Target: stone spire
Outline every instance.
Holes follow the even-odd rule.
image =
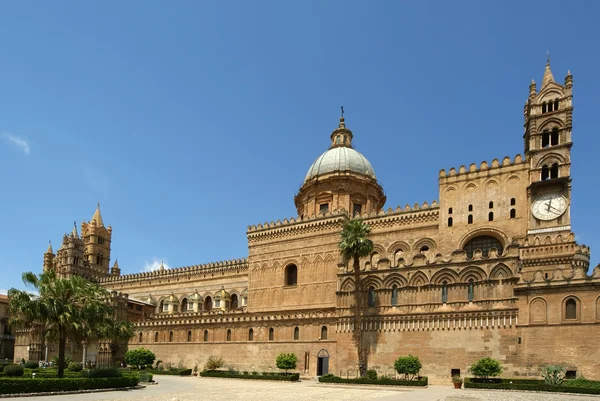
[[[51,241],[49,241],[49,244],[47,249],[46,254],[53,254],[53,250],[52,248]]]
[[[74,238],[79,238],[78,235],[76,222],[74,222],[74,227],[71,233],[71,236]]]
[[[112,268],[110,275],[113,276],[120,276],[121,271],[118,264],[118,260],[115,260],[115,262]]]
[[[554,79],[550,66],[550,58],[548,54],[548,57],[546,65],[542,82],[541,88],[543,88],[550,83],[556,82],[554,80]]]
[[[332,142],[330,148],[345,147],[352,148],[352,142],[353,136],[352,131],[346,128],[344,115],[343,114],[343,106],[342,109],[342,114],[340,118],[338,127],[333,131],[330,137]]]
[[[97,208],[90,222],[95,222],[97,227],[99,227],[104,226],[100,211],[100,203],[98,203],[97,206]]]

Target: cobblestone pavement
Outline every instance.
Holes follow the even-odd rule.
[[[281,400],[316,401],[344,401],[355,400],[366,401],[370,400],[385,401],[544,401],[585,401],[600,400],[600,397],[538,393],[527,393],[500,391],[456,390],[449,386],[431,386],[425,389],[392,388],[371,386],[367,387],[360,386],[328,385],[319,384],[315,381],[305,381],[298,383],[209,378],[154,376],[159,384],[140,390],[53,396],[10,398],[11,401],[21,400],[26,401],[133,401],[218,401],[222,400],[235,401],[277,401]]]

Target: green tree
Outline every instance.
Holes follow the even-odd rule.
[[[110,295],[108,291],[78,276],[73,276],[69,278],[57,278],[55,271],[48,271],[37,276],[30,272],[23,273],[23,280],[26,285],[33,288],[37,295],[14,289],[9,290],[10,306],[10,324],[16,328],[33,330],[43,336],[47,342],[58,341],[58,377],[64,377],[65,361],[65,347],[67,339],[74,340],[108,338],[119,333],[123,335],[123,329],[132,325],[119,323],[114,310],[110,303]],[[133,334],[132,329],[129,334]]]
[[[347,262],[352,261],[355,287],[354,292],[354,331],[353,336],[357,350],[359,372],[361,377],[365,376],[367,370],[365,354],[365,350],[363,344],[362,324],[363,320],[363,292],[360,276],[360,258],[368,256],[372,252],[373,244],[371,240],[366,237],[370,234],[370,226],[359,219],[351,219],[344,224],[341,236],[341,240],[338,245],[342,254]]]
[[[143,369],[147,365],[152,365],[156,357],[153,352],[144,348],[139,348],[137,349],[129,350],[125,353],[124,358],[125,362],[129,365],[135,366],[139,369]]]
[[[418,357],[411,354],[407,356],[403,357],[399,357],[394,363],[394,367],[397,372],[404,375],[407,380],[413,380],[416,375],[421,371],[422,365]]]
[[[499,376],[502,372],[502,368],[500,362],[491,358],[487,357],[479,360],[474,364],[470,368],[471,373],[475,376],[485,378]]]
[[[286,375],[290,369],[295,369],[297,365],[297,356],[293,353],[280,353],[276,358],[276,366],[280,369],[286,370],[285,371]]]

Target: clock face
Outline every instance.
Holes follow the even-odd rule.
[[[561,216],[567,210],[567,201],[565,197],[559,194],[545,194],[535,199],[531,208],[533,214],[537,219],[547,221],[555,219]]]

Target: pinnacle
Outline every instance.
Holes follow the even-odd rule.
[[[100,211],[100,205],[98,202],[97,208],[91,220],[91,222],[95,221],[97,227],[104,226],[102,218]]]

